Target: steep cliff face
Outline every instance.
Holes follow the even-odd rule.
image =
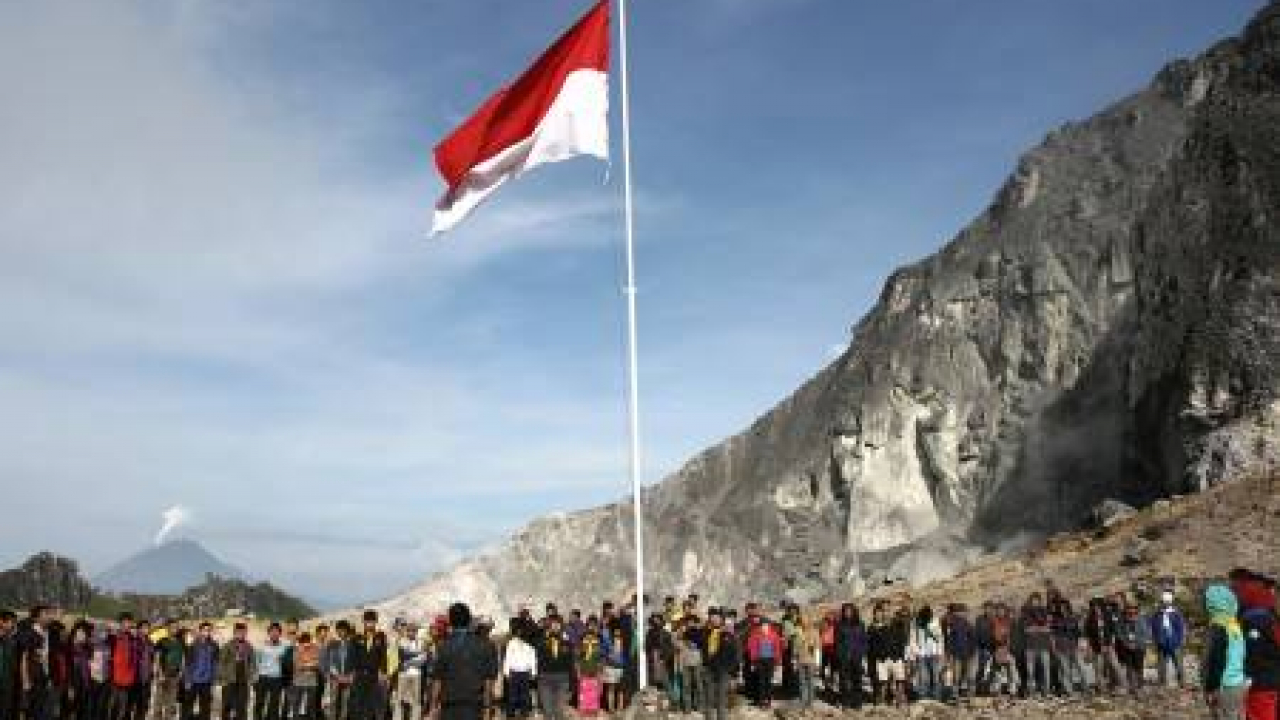
[[[1058,129],[1024,157],[989,209],[936,255],[893,274],[875,308],[854,328],[850,351],[743,433],[703,453],[646,495],[648,573],[658,592],[689,592],[726,602],[800,592],[809,596],[852,591],[888,575],[921,580],[948,573],[1017,533],[1050,531],[1076,524],[1104,497],[1143,504],[1161,496],[1206,488],[1274,464],[1280,370],[1280,2],[1272,2],[1237,39],[1227,40],[1195,60],[1172,63],[1147,88],[1087,121]],[[622,504],[536,521],[498,550],[435,577],[382,607],[410,615],[462,597],[493,613],[545,598],[586,605],[625,591],[631,567],[631,513]]]

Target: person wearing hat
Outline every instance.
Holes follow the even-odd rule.
[[[739,666],[740,658],[737,639],[732,631],[725,627],[725,618],[719,610],[713,609],[708,611],[707,627],[700,637],[702,657],[705,669],[704,675],[705,691],[703,702],[704,712],[706,720],[725,720],[728,716],[728,698],[734,678]]]
[[[350,661],[352,676],[348,713],[349,720],[378,720],[386,706],[386,693],[390,672],[387,636],[378,628],[378,615],[376,611],[368,610],[362,615],[363,631],[352,644]]]

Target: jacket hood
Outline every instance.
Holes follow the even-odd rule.
[[[1240,589],[1240,604],[1247,609],[1274,609],[1276,605],[1276,594],[1275,590],[1262,583],[1244,583]]]
[[[1235,616],[1238,610],[1238,602],[1233,592],[1224,585],[1212,585],[1205,589],[1205,600],[1207,610],[1213,615],[1224,615]]]

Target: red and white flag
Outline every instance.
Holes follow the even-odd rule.
[[[448,189],[436,206],[433,235],[451,229],[505,182],[538,165],[586,154],[608,160],[608,113],[609,0],[602,0],[567,32],[514,83],[493,95],[467,120],[435,148],[435,161]]]

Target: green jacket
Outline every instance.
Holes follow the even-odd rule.
[[[223,686],[233,684],[236,678],[236,662],[237,656],[242,655],[246,666],[244,676],[247,684],[252,685],[257,682],[257,661],[253,646],[246,641],[243,653],[237,652],[236,640],[232,640],[223,646],[219,652],[218,665],[218,684]]]

